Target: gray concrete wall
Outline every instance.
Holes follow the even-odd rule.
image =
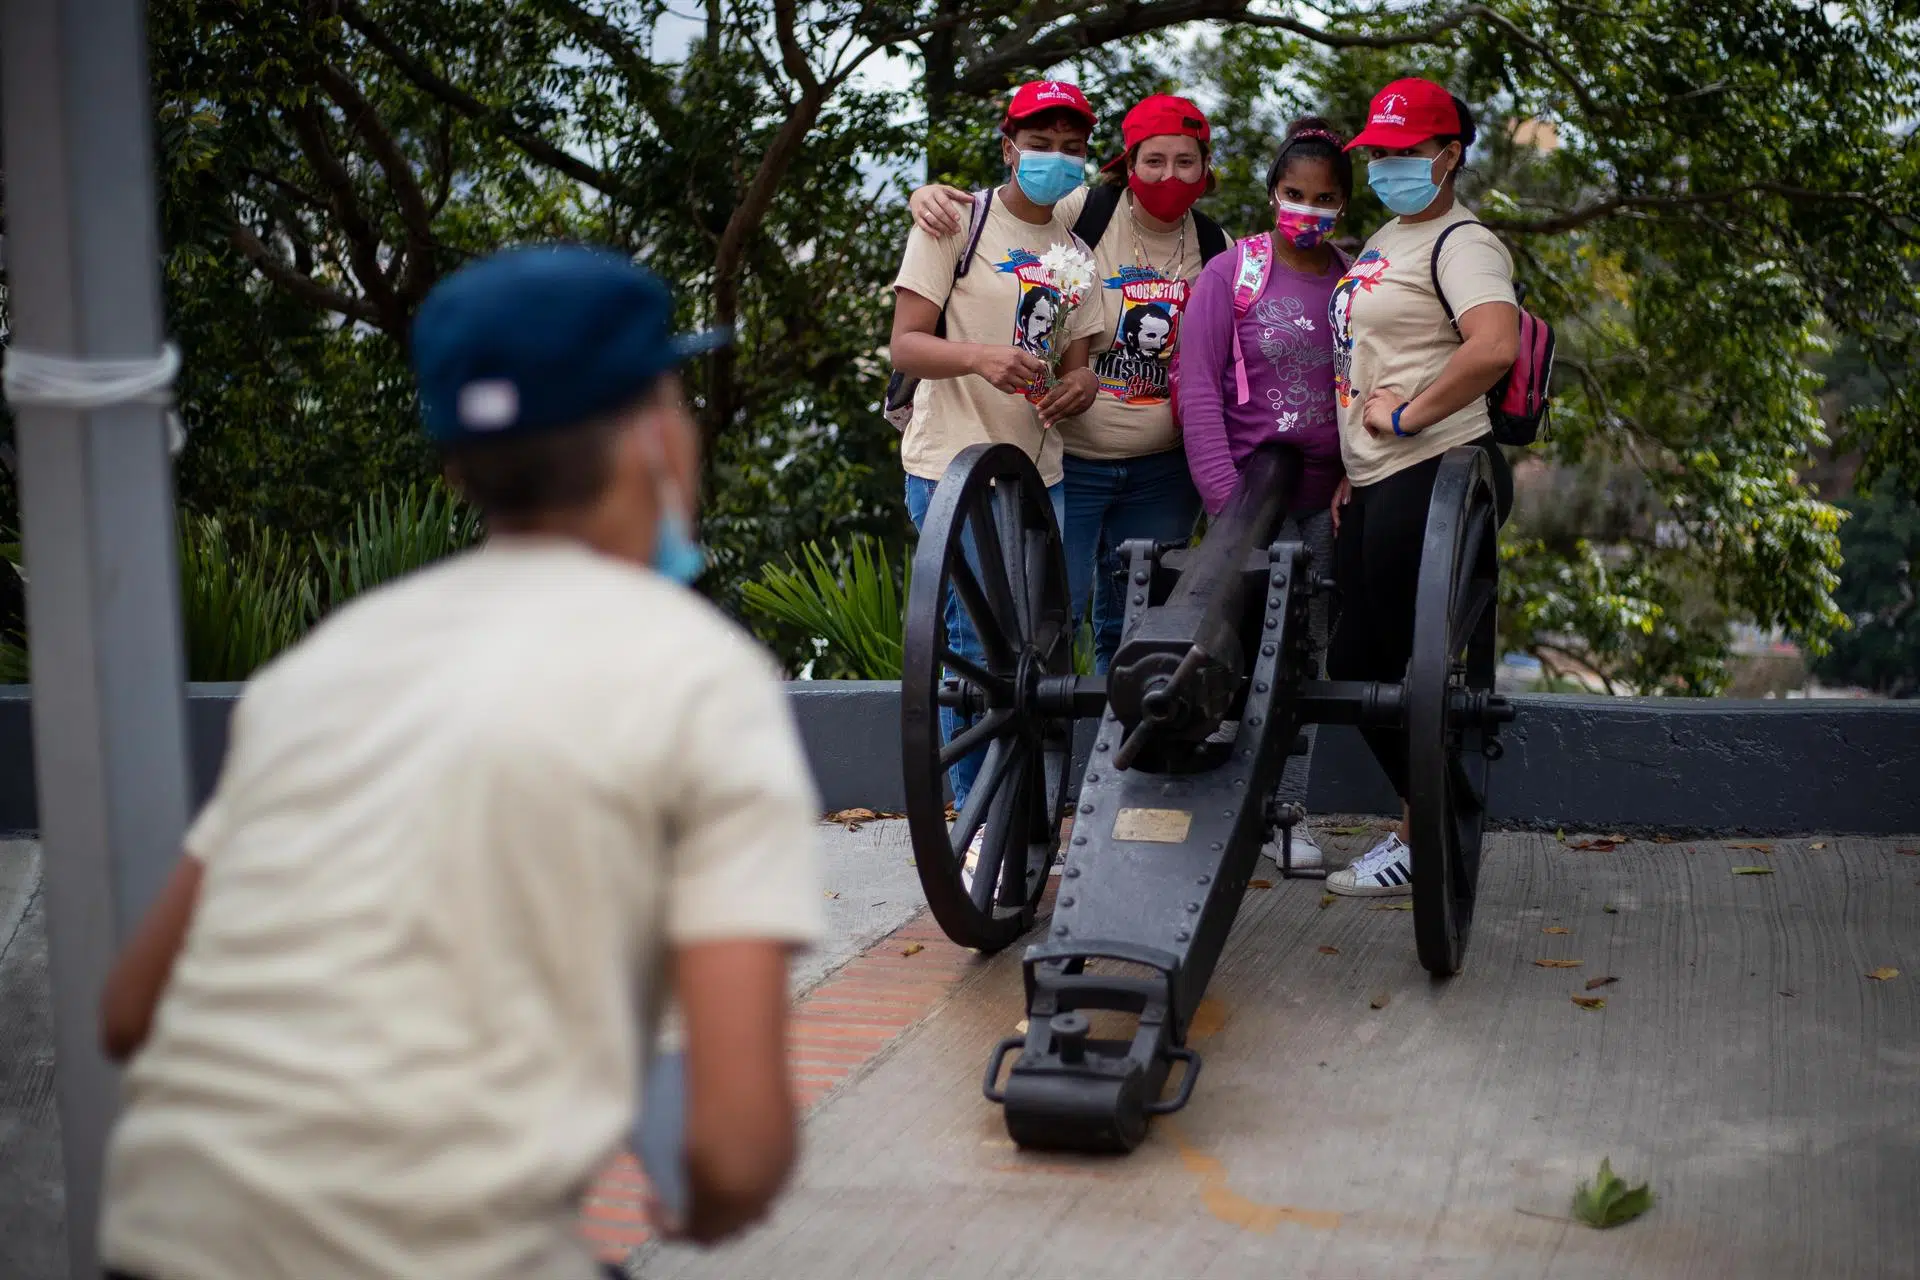
[[[1904,834],[1920,832],[1920,703],[1627,699],[1534,696],[1516,698],[1520,716],[1504,735],[1507,752],[1493,774],[1492,816],[1506,825],[1617,831]],[[822,681],[789,684],[799,728],[826,807],[897,811],[903,806],[896,683]],[[1356,732],[1330,726],[1321,731],[1311,770],[1309,806],[1319,813],[1386,813],[1398,807]],[[24,687],[0,687],[0,833],[36,829],[29,701]],[[189,702],[196,802],[211,791],[225,747],[227,719],[240,685],[195,685]]]

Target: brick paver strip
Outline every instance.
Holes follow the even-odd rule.
[[[918,916],[847,963],[796,1004],[790,1031],[790,1052],[799,1104],[808,1112],[875,1061],[896,1039],[931,1013],[941,1000],[976,971],[978,955],[949,941],[924,909]],[[587,1195],[579,1227],[602,1261],[618,1263],[651,1237],[644,1207],[647,1182],[634,1157],[623,1154],[601,1175]],[[916,943],[921,949],[905,956]]]

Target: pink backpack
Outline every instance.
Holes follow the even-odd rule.
[[[1266,286],[1273,255],[1272,233],[1263,233],[1237,241],[1233,293],[1233,323],[1231,327],[1237,399],[1237,403],[1246,404],[1250,395],[1239,331],[1239,321],[1247,314]],[[1179,388],[1181,376],[1180,352],[1176,347],[1169,368],[1169,400],[1175,423],[1179,422]]]
[[[1525,447],[1534,443],[1550,413],[1550,384],[1555,352],[1555,337],[1552,328],[1520,304],[1519,310],[1519,344],[1514,364],[1486,395],[1493,438],[1498,444]],[[1430,269],[1434,291],[1457,334],[1459,323],[1443,292],[1438,273],[1438,257],[1447,237],[1461,226],[1473,224],[1471,219],[1446,227],[1435,241]],[[1516,289],[1516,302],[1524,298],[1524,290]]]

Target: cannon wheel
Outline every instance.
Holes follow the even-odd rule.
[[[915,556],[905,619],[902,712],[905,799],[917,870],[932,914],[952,941],[985,951],[1002,949],[1031,928],[1057,848],[1071,755],[1072,719],[1041,714],[1033,704],[1039,678],[1072,675],[1072,616],[1061,538],[1045,485],[1031,460],[1017,446],[971,445],[952,462],[932,497]],[[987,751],[967,804],[949,830],[946,818],[946,772],[952,761],[983,745]],[[952,590],[980,639],[986,659],[974,663],[952,652],[942,605]],[[951,743],[943,742],[939,712],[943,704],[980,713]],[[984,828],[983,847],[972,877],[963,874],[967,845]]]
[[[1464,692],[1492,693],[1495,671],[1498,515],[1490,461],[1480,447],[1456,447],[1445,454],[1434,486],[1424,540],[1416,602],[1413,648],[1406,680],[1413,911],[1418,954],[1423,967],[1438,978],[1459,972],[1469,936],[1479,873],[1486,808],[1489,736],[1480,723],[1458,713]]]

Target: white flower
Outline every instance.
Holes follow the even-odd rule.
[[[1049,282],[1069,308],[1079,304],[1093,284],[1094,263],[1073,244],[1056,244],[1040,257],[1039,262],[1046,274]]]
[[[1314,328],[1313,320],[1305,316],[1295,317],[1295,319],[1293,323],[1302,330],[1308,332],[1312,332]]]
[[[1299,413],[1292,411],[1279,414],[1276,424],[1276,433],[1285,434],[1298,425]]]

